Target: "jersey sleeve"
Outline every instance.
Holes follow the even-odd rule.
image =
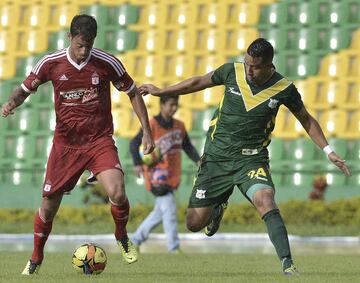
[[[36,92],[38,87],[42,84],[50,80],[49,77],[50,63],[47,59],[47,56],[45,56],[40,60],[38,62],[32,70],[28,77],[24,80],[21,86],[24,91],[28,93]]]
[[[300,111],[303,106],[303,102],[301,98],[301,96],[294,84],[291,84],[289,93],[288,94],[285,98],[284,101],[284,105],[292,112],[296,112]]]
[[[225,64],[224,64],[215,70],[214,73],[211,78],[214,84],[218,85],[222,85],[225,84],[229,74],[234,67],[233,68],[233,63],[227,63]]]
[[[135,82],[127,72],[125,68],[118,58],[114,57],[116,56],[108,55],[112,57],[112,61],[109,61],[111,66],[111,76],[110,80],[111,80],[115,88],[121,91],[128,93],[135,87]]]

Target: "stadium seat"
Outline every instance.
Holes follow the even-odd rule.
[[[339,96],[335,98],[335,103],[340,109],[355,110],[360,109],[360,79],[356,78],[350,78],[352,79],[346,79],[341,82],[345,85],[343,95],[344,93],[344,99],[337,99],[338,97],[340,98],[340,93]]]
[[[349,146],[349,148],[348,155],[343,158],[346,159],[347,163],[348,166],[350,167],[352,171],[356,171],[360,172],[360,140],[355,140],[351,142],[351,146]]]
[[[28,100],[28,105],[33,108],[53,108],[54,106],[54,92],[53,87],[51,82],[47,82],[39,87],[36,93],[32,93],[29,97]]]
[[[295,81],[294,84],[300,94],[306,108],[308,109],[312,109],[315,101],[316,97],[317,90],[315,80],[311,77],[304,80]]]
[[[357,111],[351,112],[348,115],[348,122],[345,127],[345,129],[344,131],[339,133],[339,137],[350,139],[359,139],[360,137],[360,112],[358,109]]]
[[[208,131],[210,125],[210,121],[213,119],[215,111],[216,108],[207,108],[209,109],[203,110],[193,111],[193,134],[201,134],[201,133],[205,135],[205,132]]]
[[[19,5],[19,21],[17,27],[17,28],[26,30],[31,29],[45,29],[48,24],[48,19],[50,19],[50,7],[45,3],[29,3],[29,5],[25,4],[26,5]]]
[[[147,1],[146,3],[139,4],[139,16],[138,21],[134,24],[129,25],[129,29],[136,31],[142,31],[147,30],[151,28],[165,27],[166,11],[166,5],[161,5],[160,3],[150,2]]]
[[[3,182],[6,184],[24,187],[27,187],[33,185],[34,183],[33,173],[34,171],[33,167],[30,166],[25,164],[19,163],[13,163],[8,165],[10,166],[5,169],[7,170],[2,170],[3,174]]]
[[[326,178],[328,185],[333,186],[343,186],[345,185],[347,181],[347,177],[341,172],[330,172],[326,173]]]
[[[128,4],[124,4],[110,7],[109,12],[109,26],[110,24],[112,28],[119,28],[127,26],[130,24],[134,24],[138,21],[139,15],[139,9],[137,6],[130,4],[126,3]]]
[[[230,27],[234,28],[238,28],[240,24],[240,26],[252,26],[258,23],[260,15],[260,4],[252,2],[246,2],[233,0],[231,1],[226,1],[224,4],[226,9],[226,13],[224,19],[224,23],[226,28]]]
[[[20,10],[18,4],[19,3],[14,3],[13,1],[9,1],[6,3],[7,2],[0,4],[0,20],[1,18],[0,25],[0,30],[9,28],[14,27],[19,25],[19,14]]]
[[[347,111],[342,110],[328,110],[321,114],[319,121],[320,124],[325,135],[325,136],[330,137],[344,137],[344,134],[348,125],[349,120]]]
[[[109,31],[99,35],[96,40],[94,46],[116,54],[125,52],[137,48],[137,33],[133,31],[123,29],[119,29],[115,31]]]
[[[11,29],[9,30],[0,30],[0,56],[5,56],[3,55],[10,56],[14,56],[16,53],[16,48],[17,34],[15,30]]]
[[[291,188],[289,189],[296,187],[308,188],[312,187],[313,178],[314,173],[313,172],[305,173],[295,172],[291,172],[284,175],[284,184],[285,186]]]
[[[296,52],[290,52],[284,55],[279,55],[275,54],[274,59],[274,63],[277,67],[280,72],[287,77],[292,80],[296,80],[300,79],[317,74],[318,68],[318,55],[311,53],[308,54]]]
[[[175,118],[179,119],[183,122],[184,122],[186,130],[189,132],[192,130],[193,126],[193,114],[191,110],[187,108],[181,107],[180,106],[174,116]]]
[[[286,155],[287,167],[292,171],[308,171],[314,169],[314,162],[316,155],[316,151],[317,149],[314,143],[310,139],[304,138],[298,138],[288,142],[288,146],[286,150]]]
[[[24,79],[27,77],[38,62],[43,56],[42,54],[37,54],[39,55],[30,56],[23,58],[18,59],[16,65],[16,75],[17,77],[21,77]]]
[[[264,6],[262,8],[260,12],[260,26],[266,26],[264,27],[273,26],[281,26],[285,24],[288,20],[288,5],[286,1],[282,1],[284,2],[278,2],[270,5]]]
[[[9,55],[0,55],[0,81],[2,80],[6,80],[11,78],[15,75],[16,71],[16,61],[15,56]]]
[[[216,43],[222,43],[220,44],[216,44],[215,50],[219,51],[218,50],[219,46],[223,50],[224,48],[224,54],[230,56],[235,56],[245,52],[248,46],[254,40],[259,37],[258,29],[252,28],[244,28],[240,29],[236,28],[237,29],[230,29],[226,30],[226,35],[225,39],[223,39],[220,31],[220,36],[218,35]]]
[[[331,52],[338,51],[342,49],[346,48],[350,45],[351,35],[351,31],[349,28],[345,27],[338,28],[330,27],[332,28],[326,27],[322,28],[318,28],[318,46],[316,46],[319,50],[324,51]]]
[[[65,48],[69,45],[68,32],[67,30],[60,30],[62,31],[58,31],[50,33],[48,37],[48,50],[52,52]]]
[[[58,31],[65,28],[66,28],[67,30],[71,23],[72,18],[80,13],[80,9],[77,2],[62,2],[62,3],[58,1],[57,3],[51,3],[50,6],[50,12],[48,24],[47,23],[46,30],[49,31]]]
[[[301,137],[306,135],[305,131],[298,120],[295,117],[286,107],[280,107],[276,119],[275,127],[273,132],[273,136],[278,138],[287,139],[293,139]]]
[[[205,103],[207,107],[212,107],[217,106],[221,103],[220,102],[224,95],[224,86],[218,86],[214,87],[205,89],[202,93],[203,93],[204,104]]]
[[[109,12],[110,8],[107,6],[100,4],[91,5],[81,6],[80,9],[82,13],[87,14],[92,16],[96,19],[97,23],[100,28],[104,28],[110,23],[111,19]]]
[[[279,138],[275,137],[271,139],[271,142],[267,148],[269,153],[270,165],[271,173],[277,173],[282,172],[285,170],[284,165],[285,156],[286,148],[285,150],[284,140]]]

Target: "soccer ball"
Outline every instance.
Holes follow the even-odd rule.
[[[107,261],[107,257],[105,251],[100,247],[95,244],[91,243],[87,243],[82,245],[75,250],[73,254],[72,260],[72,264],[75,270],[80,273],[85,274],[100,274],[105,269]]]
[[[161,159],[161,153],[160,148],[156,147],[154,148],[153,152],[150,153],[145,155],[143,152],[143,148],[141,145],[140,149],[139,154],[140,152],[140,156],[144,164],[148,166],[153,166],[157,164]]]

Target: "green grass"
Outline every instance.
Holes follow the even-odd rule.
[[[140,262],[130,265],[123,263],[119,254],[108,254],[108,264],[105,270],[101,275],[93,276],[78,275],[71,266],[71,255],[63,253],[48,253],[39,274],[30,278],[20,275],[28,257],[28,253],[0,253],[2,260],[0,282],[57,282],[104,282],[108,283],[115,282],[205,282],[254,282],[279,283],[283,282],[320,283],[324,282],[329,283],[334,282],[339,283],[358,282],[360,275],[360,257],[356,255],[332,255],[300,256],[296,258],[296,264],[301,272],[301,276],[291,277],[285,277],[280,271],[280,264],[276,257],[272,255],[226,254],[178,254],[174,255],[164,254],[141,254]]]

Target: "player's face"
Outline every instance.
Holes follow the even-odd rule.
[[[86,60],[86,59],[89,55],[94,43],[94,39],[93,39],[89,41],[85,40],[81,35],[71,36],[71,34],[69,34],[70,44],[70,55],[73,60],[79,64],[80,64]]]
[[[273,70],[273,64],[271,63],[263,62],[263,59],[260,57],[253,57],[247,54],[246,54],[244,59],[246,75],[247,80],[252,83],[256,85],[261,85],[267,81],[271,75]]]
[[[176,112],[178,108],[178,100],[176,99],[171,98],[168,100],[163,104],[161,104],[161,110],[162,116],[166,119],[168,119],[173,116]]]

